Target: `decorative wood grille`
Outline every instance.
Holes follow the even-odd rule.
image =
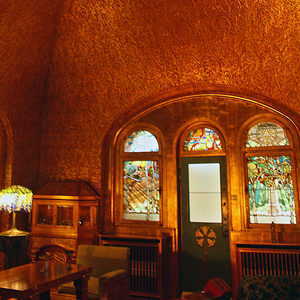
[[[239,280],[244,276],[255,275],[300,275],[300,246],[276,245],[237,245],[237,259],[238,264]]]

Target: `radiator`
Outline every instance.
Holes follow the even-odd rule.
[[[300,246],[291,246],[269,245],[267,247],[260,245],[239,245],[237,248],[237,258],[239,275],[239,279],[245,276],[254,275],[300,275]]]
[[[131,295],[157,298],[164,299],[164,293],[167,291],[168,279],[166,272],[169,268],[166,263],[169,259],[169,244],[171,240],[170,238],[166,239],[152,239],[154,240],[146,239],[133,239],[123,238],[105,237],[101,236],[100,241],[101,245],[126,247],[130,247],[131,257]],[[162,282],[164,277],[164,285],[165,290],[163,292]]]
[[[132,266],[131,277],[131,292],[136,293],[157,294],[158,290],[157,283],[157,269],[158,249],[156,245],[125,245],[130,247],[131,251],[131,262]]]

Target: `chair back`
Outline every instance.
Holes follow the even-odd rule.
[[[91,245],[79,245],[77,253],[77,264],[92,266],[92,272],[91,276],[95,277],[99,277],[104,274],[113,271],[120,269],[124,269],[129,271],[130,261],[130,249],[126,247],[107,246]]]

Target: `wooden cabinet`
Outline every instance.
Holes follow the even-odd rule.
[[[129,235],[101,235],[99,238],[99,244],[102,245],[116,246],[129,247],[131,255],[131,295],[141,297],[149,297],[152,299],[162,299],[160,300],[170,299],[170,289],[171,285],[170,280],[171,276],[170,271],[171,270],[170,265],[172,241],[172,237],[168,236],[143,236],[145,237]]]
[[[100,198],[94,190],[85,182],[49,182],[41,189],[33,195],[32,220],[30,238],[30,250],[32,259],[37,260],[41,254],[48,254],[53,260],[62,261],[66,260],[65,250],[70,250],[74,251],[73,258],[76,258],[76,251],[78,244],[95,244],[98,240],[98,210]]]
[[[0,234],[0,254],[2,254],[3,264],[1,264],[1,257],[0,260],[0,271],[4,269],[8,269],[22,265],[28,263],[28,250],[29,238],[29,234],[19,235],[4,235]]]

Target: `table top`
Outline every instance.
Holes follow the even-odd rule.
[[[54,287],[65,282],[75,280],[80,278],[91,273],[93,267],[79,265],[75,264],[71,264],[72,269],[68,269],[68,264],[50,261],[39,261],[34,263],[28,264],[13,268],[5,270],[0,272],[0,291],[8,290],[12,290],[22,292],[27,291],[34,288],[39,287],[45,286],[45,290],[50,287]]]

